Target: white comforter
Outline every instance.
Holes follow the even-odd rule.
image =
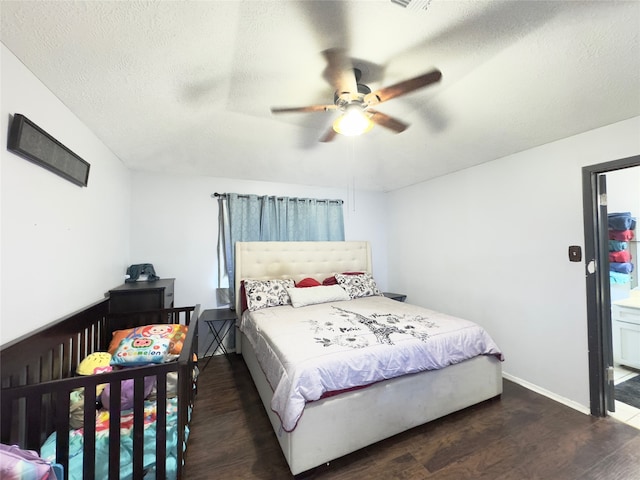
[[[376,296],[341,302],[335,302],[296,308],[290,305],[267,308],[253,312],[244,312],[240,327],[254,348],[259,362],[274,392],[271,407],[280,417],[284,430],[292,432],[303,412],[306,402],[317,400],[327,393],[365,385],[406,374],[445,367],[479,355],[495,355],[502,360],[502,353],[486,331],[475,323],[419,307]]]

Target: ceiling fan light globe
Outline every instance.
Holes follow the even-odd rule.
[[[347,108],[344,114],[337,118],[333,124],[333,129],[338,133],[347,136],[356,136],[368,132],[373,127],[373,123],[359,106],[348,107]]]

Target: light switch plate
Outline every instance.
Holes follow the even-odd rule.
[[[569,261],[574,262],[580,262],[582,259],[582,253],[581,248],[582,247],[578,246],[573,245],[575,246],[569,246],[568,250],[569,260]]]

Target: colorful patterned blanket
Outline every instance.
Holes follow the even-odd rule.
[[[144,479],[155,479],[156,452],[156,424],[157,410],[155,401],[145,401],[144,414],[144,455],[143,466],[145,473]],[[107,410],[98,411],[96,416],[95,461],[95,479],[108,479],[109,448],[109,425],[110,415]],[[120,479],[125,480],[131,479],[133,472],[132,462],[133,442],[133,410],[124,410],[121,415],[120,470]],[[167,479],[175,479],[177,475],[177,459],[176,455],[177,435],[177,398],[166,399],[167,425],[166,448],[167,454],[166,463]],[[84,428],[69,431],[69,480],[82,480],[82,473],[84,436]],[[55,462],[56,454],[56,433],[54,432],[45,442],[41,449],[41,457],[48,461]]]

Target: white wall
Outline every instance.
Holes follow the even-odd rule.
[[[606,173],[607,183],[607,194],[608,212],[629,212],[638,219],[640,219],[640,166],[629,168]]]
[[[0,197],[1,225],[0,248],[0,345],[105,297],[104,293],[122,282],[129,251],[130,174],[117,157],[29,71],[3,44],[0,53],[1,70],[0,119],[1,192]],[[9,117],[20,112],[91,164],[88,187],[82,188],[6,150]]]
[[[209,177],[181,176],[134,171],[132,179],[134,185],[131,202],[131,263],[152,263],[158,275],[167,278],[176,278],[175,289],[175,305],[190,305],[200,303],[203,309],[217,308],[215,293],[218,284],[217,273],[218,201],[210,196],[215,192],[251,193],[261,195],[269,195],[340,199],[344,199],[345,233],[346,240],[369,240],[372,246],[374,275],[383,290],[387,285],[386,198],[384,194],[332,188],[322,188],[294,185]]]
[[[407,301],[471,319],[486,327],[505,353],[504,371],[509,377],[532,385],[584,410],[588,410],[589,398],[585,268],[583,263],[569,263],[567,251],[569,245],[584,245],[581,167],[640,154],[640,116],[632,119],[565,139],[394,192],[389,194],[389,289],[409,294]]]

